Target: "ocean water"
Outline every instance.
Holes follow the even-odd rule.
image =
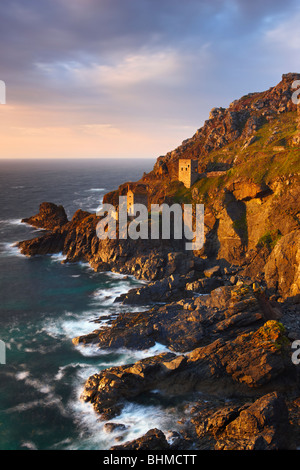
[[[121,415],[111,421],[124,423],[127,427],[125,431],[106,435],[100,421],[90,405],[80,401],[80,395],[86,379],[91,375],[107,367],[129,363],[165,350],[160,344],[147,351],[110,351],[100,350],[94,346],[74,346],[71,339],[100,327],[94,320],[106,322],[106,315],[117,315],[124,307],[113,303],[116,296],[141,283],[133,278],[112,273],[96,273],[85,263],[61,265],[62,255],[29,258],[22,256],[14,245],[18,241],[36,236],[40,231],[21,223],[21,219],[37,213],[41,202],[46,201],[64,205],[69,218],[79,208],[93,212],[100,206],[104,194],[125,181],[140,179],[144,171],[152,170],[154,160],[104,160],[0,161],[0,338],[6,344],[6,364],[0,364],[0,450],[36,449],[41,450],[86,450],[107,449],[116,444],[116,436],[126,440],[138,437],[154,426],[164,430],[173,429],[175,416],[172,407],[163,405],[163,400],[158,400],[155,391],[136,401],[128,402]]]

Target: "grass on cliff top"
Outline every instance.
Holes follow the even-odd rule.
[[[296,112],[289,112],[278,115],[275,119],[270,122],[266,122],[256,133],[256,141],[247,147],[243,148],[244,141],[238,140],[226,146],[220,150],[212,152],[207,156],[199,158],[200,163],[208,165],[211,170],[217,170],[224,166],[232,165],[231,167],[224,175],[200,179],[194,184],[192,188],[187,189],[180,182],[177,188],[173,187],[172,195],[177,202],[186,203],[191,202],[193,194],[197,194],[196,199],[200,202],[206,202],[212,198],[218,198],[222,196],[222,188],[226,187],[229,183],[239,178],[259,184],[265,183],[267,184],[279,177],[284,177],[296,173],[300,173],[300,149],[292,145],[292,138],[297,133]]]
[[[234,142],[230,151],[236,151],[236,163],[229,172],[229,176],[236,178],[238,177],[245,178],[259,184],[263,182],[268,183],[278,177],[300,172],[300,149],[292,145],[292,138],[297,132],[297,115],[295,111],[278,115],[274,121],[266,122],[256,133],[256,141],[244,149],[240,147],[240,143]]]

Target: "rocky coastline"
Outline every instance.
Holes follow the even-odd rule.
[[[299,161],[298,120],[299,109],[290,101],[292,81],[300,74],[286,74],[279,85],[262,94],[252,94],[233,103],[228,110],[213,110],[210,119],[198,133],[175,151],[158,160],[152,172],[141,179],[149,183],[151,202],[178,201],[179,196],[188,197],[190,202],[205,202],[205,246],[200,252],[185,252],[183,240],[99,240],[96,231],[99,216],[80,210],[68,221],[63,207],[47,202],[42,203],[38,214],[22,221],[45,231],[41,236],[17,243],[20,252],[28,256],[64,253],[65,263],[87,261],[95,271],[111,271],[133,275],[146,284],[116,298],[115,305],[141,306],[140,311],[122,312],[105,326],[73,339],[74,345],[81,344],[112,351],[121,348],[144,351],[159,343],[169,351],[128,365],[109,368],[89,377],[82,390],[82,400],[92,405],[109,432],[118,428],[111,420],[117,418],[126,403],[156,390],[159,396],[172,398],[177,402],[179,423],[167,435],[158,429],[149,429],[146,435],[133,441],[116,444],[112,449],[164,450],[169,449],[262,450],[295,449],[300,448],[300,411],[299,366],[292,360],[294,340],[300,340],[300,179],[298,171],[289,171],[285,174],[274,173],[258,183],[258,175],[241,176],[242,169],[249,164],[249,155],[242,161],[233,163],[227,146],[238,144],[243,153],[263,137],[256,135],[265,124],[263,141],[274,147],[278,119],[284,119],[288,137],[282,143]],[[201,180],[189,193],[177,184],[174,169],[179,158],[197,150],[201,143],[206,172],[217,161],[215,152],[221,152],[218,169],[238,166],[240,174],[232,172],[212,176],[217,185],[207,186],[204,193]],[[111,202],[124,193],[125,184],[114,192],[106,195],[105,200]],[[206,176],[206,185],[212,181]],[[177,193],[169,193],[176,187]]]
[[[181,251],[170,251],[164,247],[154,247],[148,256],[139,252],[120,268],[105,263],[106,269],[130,274],[134,273],[146,281],[144,286],[129,291],[115,300],[117,312],[118,304],[141,306],[141,311],[121,313],[106,326],[74,339],[73,344],[90,344],[106,350],[146,350],[159,343],[167,347],[170,352],[151,357],[130,365],[110,368],[89,378],[82,392],[82,400],[91,404],[101,420],[107,421],[108,429],[111,420],[120,414],[124,404],[154,390],[180,401],[183,415],[180,431],[171,429],[169,437],[156,428],[135,441],[120,443],[111,449],[200,449],[295,449],[299,446],[300,430],[299,370],[292,362],[292,341],[300,337],[299,296],[283,300],[263,285],[245,275],[243,267],[195,257]],[[78,211],[70,222],[56,226],[34,239],[18,243],[20,250],[30,256],[60,252],[67,253],[74,242],[76,248],[73,262],[83,259],[95,264],[87,251],[80,255],[85,248],[89,234],[84,227],[94,230],[97,219],[94,215]],[[61,209],[44,202],[34,220],[38,220],[37,228],[42,226],[43,213],[48,214],[50,206],[54,220],[56,209],[61,216]],[[102,270],[104,266],[101,262],[96,269]]]

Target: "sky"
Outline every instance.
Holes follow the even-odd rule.
[[[300,0],[36,0],[0,0],[0,79],[6,84],[6,104],[0,104],[0,158],[112,158],[117,157],[156,158],[174,149],[203,125],[213,107],[228,107],[231,102],[248,93],[266,90],[280,82],[283,73],[300,72],[299,56],[300,48]]]

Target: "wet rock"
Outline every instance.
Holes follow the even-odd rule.
[[[165,353],[139,361],[135,364],[110,368],[92,376],[86,382],[82,396],[83,400],[91,403],[103,419],[109,419],[113,416],[119,414],[124,400],[132,399],[150,390],[159,389],[168,393],[179,394],[195,391],[208,391],[215,396],[233,393],[237,396],[251,396],[257,388],[262,391],[272,387],[290,384],[291,388],[295,387],[294,367],[286,354],[286,348],[289,343],[284,334],[284,329],[281,324],[275,321],[269,321],[255,332],[241,335],[231,341],[223,341],[219,339],[208,345],[195,349],[189,354],[179,356],[171,353]]]
[[[155,428],[148,431],[145,435],[140,438],[134,440],[120,445],[111,447],[110,450],[114,451],[125,450],[144,450],[148,451],[161,450],[170,450],[170,445],[169,445],[163,432],[156,428]]]
[[[187,298],[186,303],[182,300],[161,306],[156,306],[149,310],[142,312],[122,312],[110,325],[88,335],[84,335],[73,339],[74,344],[82,343],[86,344],[90,342],[97,344],[99,348],[112,349],[124,348],[131,349],[149,349],[157,343],[165,345],[170,349],[177,352],[187,352],[213,341],[218,337],[228,339],[236,336],[242,332],[246,332],[253,328],[258,327],[263,323],[264,312],[251,287],[224,286],[213,290],[210,294]]]
[[[133,305],[137,304],[142,305],[148,305],[154,303],[166,302],[181,299],[184,295],[188,296],[190,293],[185,294],[186,276],[172,275],[163,279],[152,282],[140,288],[130,290],[129,292],[118,297],[114,302],[121,302],[124,304],[129,304]]]
[[[121,423],[115,423],[109,422],[104,425],[104,431],[107,433],[112,433],[116,431],[122,431],[127,429],[126,425],[125,425]]]

